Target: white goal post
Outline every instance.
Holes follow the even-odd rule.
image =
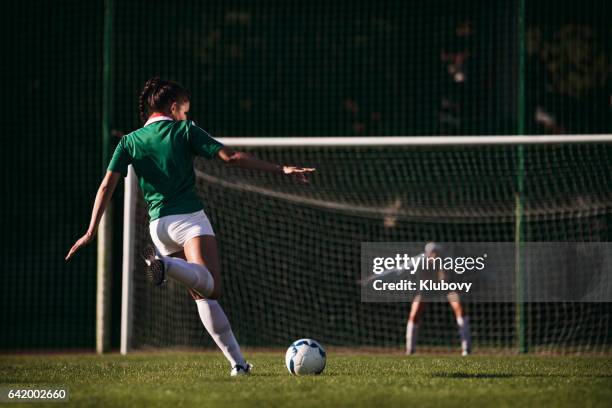
[[[135,201],[138,188],[137,178],[132,166],[128,166],[128,173],[125,179],[124,192],[124,212],[123,235],[122,283],[121,318],[120,343],[120,351],[123,355],[127,354],[131,341],[133,313],[132,304],[132,285],[133,269],[135,256],[134,252],[135,230],[133,224],[129,221],[134,218],[135,210]]]
[[[218,138],[219,141],[228,146],[236,148],[245,147],[265,147],[269,148],[280,147],[312,147],[316,148],[329,147],[351,147],[424,146],[501,145],[572,144],[595,143],[612,143],[612,134],[599,134],[597,135],[552,135],[548,136],[536,135],[508,136],[465,136],[395,137],[237,137]],[[127,354],[131,347],[133,312],[132,302],[133,294],[133,276],[134,264],[139,254],[134,254],[135,226],[133,221],[138,187],[136,176],[131,165],[125,183],[124,206],[122,282],[120,353]]]

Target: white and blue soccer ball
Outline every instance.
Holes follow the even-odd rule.
[[[287,350],[285,359],[287,368],[291,374],[298,375],[321,374],[325,367],[326,363],[326,354],[325,350],[317,341],[310,339],[301,339],[294,342]]]

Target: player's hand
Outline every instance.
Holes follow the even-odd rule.
[[[82,247],[90,243],[94,238],[95,234],[87,232],[87,233],[77,240],[76,242],[69,251],[65,258],[66,261],[70,260],[73,255]]]
[[[308,168],[289,166],[283,166],[283,173],[292,177],[300,184],[308,184],[309,182],[308,177],[307,179],[307,174],[315,171],[315,168]]]

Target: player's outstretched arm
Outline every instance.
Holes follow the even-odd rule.
[[[86,245],[93,240],[97,231],[101,218],[107,206],[122,175],[119,173],[108,171],[107,172],[101,184],[96,195],[90,223],[86,233],[80,238],[76,242],[71,248],[65,258],[66,261],[70,259],[81,247]]]
[[[287,175],[294,177],[299,183],[307,184],[308,182],[306,175],[315,171],[315,168],[307,168],[291,166],[283,166],[275,164],[259,159],[252,155],[244,152],[237,152],[224,146],[218,153],[218,157],[225,163],[246,169],[269,172]]]

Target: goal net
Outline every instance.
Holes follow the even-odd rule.
[[[589,136],[574,136],[559,140],[542,137],[392,138],[228,139],[224,142],[272,162],[317,168],[308,185],[299,185],[284,177],[232,168],[217,161],[196,160],[195,168],[198,190],[219,242],[224,288],[222,303],[239,342],[245,346],[284,347],[297,338],[312,337],[328,345],[402,348],[410,303],[362,303],[360,296],[360,246],[362,242],[425,242],[429,240],[452,242],[515,242],[517,225],[523,229],[519,239],[529,242],[608,242],[612,236],[612,146],[604,135],[599,142],[585,142]],[[610,352],[612,348],[612,304],[568,302],[536,303],[497,302],[465,304],[471,321],[474,350],[517,351],[521,335],[531,351],[572,352]],[[184,287],[170,279],[163,287],[152,287],[144,276],[140,254],[149,240],[146,206],[138,188],[126,182],[124,273],[123,349],[214,346],[198,318],[196,306]],[[419,333],[419,347],[458,351],[459,343],[454,315],[447,303],[427,303]]]

